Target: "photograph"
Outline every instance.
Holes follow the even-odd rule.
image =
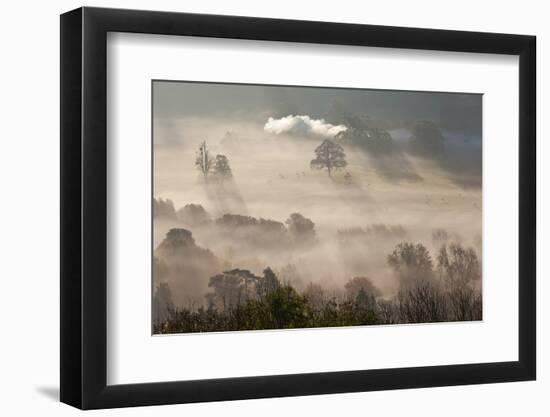
[[[475,321],[482,321],[482,94],[192,82],[175,80],[152,80],[152,173],[153,179],[152,334],[164,334]]]

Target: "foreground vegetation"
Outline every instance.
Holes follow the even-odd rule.
[[[210,277],[209,286],[213,291],[206,295],[206,304],[197,308],[177,308],[172,304],[168,284],[160,284],[154,295],[154,333],[180,333],[272,329],[307,328],[408,323],[423,323],[482,320],[480,273],[480,265],[475,251],[455,243],[442,245],[438,254],[435,266],[427,249],[422,244],[400,243],[386,260],[399,281],[399,291],[392,297],[384,298],[368,277],[355,277],[346,283],[343,296],[328,295],[319,284],[310,284],[301,292],[288,283],[282,283],[269,267],[264,270],[262,276],[257,276],[247,270],[235,269]]]

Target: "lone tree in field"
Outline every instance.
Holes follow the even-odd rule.
[[[199,170],[200,170],[204,177],[206,182],[208,175],[213,168],[215,163],[215,159],[211,158],[205,141],[204,140],[201,144],[197,153],[195,164]]]
[[[311,161],[310,164],[311,169],[320,169],[318,170],[326,169],[329,176],[331,176],[332,170],[346,167],[347,165],[346,157],[342,146],[327,139],[325,139],[320,146],[315,149],[316,158]]]
[[[213,170],[214,174],[219,180],[230,179],[232,176],[232,172],[230,167],[228,158],[224,155],[218,153],[215,158],[213,166]]]

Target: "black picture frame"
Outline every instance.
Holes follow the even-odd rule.
[[[536,376],[536,65],[536,38],[531,36],[288,20],[83,7],[61,15],[61,310],[61,401],[82,409],[89,409],[290,396],[534,380]],[[107,385],[107,176],[106,46],[108,32],[120,32],[328,44],[517,55],[519,62],[519,361],[504,362],[265,376],[123,385]]]

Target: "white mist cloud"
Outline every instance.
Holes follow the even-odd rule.
[[[347,127],[343,125],[333,125],[327,122],[323,119],[313,119],[306,115],[288,115],[288,116],[277,119],[270,117],[264,126],[264,131],[275,134],[287,133],[292,134],[321,136],[327,138],[334,138],[338,133],[346,131]]]

